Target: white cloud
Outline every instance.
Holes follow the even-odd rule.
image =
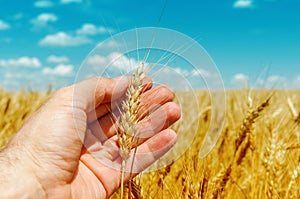
[[[37,18],[37,20],[43,23],[52,22],[58,21],[57,20],[57,16],[53,14],[49,13],[44,13],[40,14]]]
[[[83,1],[81,0],[61,0],[59,1],[63,4],[78,3],[81,3]]]
[[[277,75],[273,75],[269,77],[268,77],[266,81],[265,86],[268,88],[278,87],[282,87],[286,86],[287,81],[285,77]]]
[[[103,48],[108,48],[119,47],[123,44],[117,43],[119,42],[112,40],[108,40],[110,41],[101,44],[102,49]]]
[[[99,55],[95,55],[88,57],[85,64],[88,66],[91,66],[95,68],[101,67],[105,67],[109,66],[111,68],[110,69],[125,73],[138,67],[139,65],[138,61],[132,58],[129,58],[123,55],[122,53],[118,52],[113,52],[106,56],[106,57]]]
[[[53,7],[53,5],[54,5],[52,1],[46,0],[39,0],[41,1],[36,1],[34,4],[35,7],[42,8],[46,8]]]
[[[189,71],[187,70],[181,69],[183,68],[175,67],[177,68],[173,68],[173,69],[175,72],[184,76],[188,76],[189,75]]]
[[[125,75],[129,72],[132,72],[135,68],[139,66],[139,64],[137,60],[133,58],[129,58],[128,56],[124,56],[121,52],[113,52],[105,56],[101,55],[97,55],[89,56],[85,63],[84,67],[88,68],[86,76],[91,76],[91,74],[98,74],[103,73],[108,75],[114,77],[121,75]],[[184,89],[188,87],[188,82],[191,80],[186,78],[186,76],[191,75],[191,71],[179,67],[173,68],[165,67],[157,70],[151,70],[148,74],[153,78],[153,82],[160,84],[165,84],[170,86],[175,89]],[[149,63],[145,63],[145,67],[149,67]],[[196,76],[192,76],[196,79],[200,79]]]
[[[136,59],[125,56],[122,53],[118,52],[113,52],[106,56],[98,55],[89,56],[85,63],[87,66],[91,66],[96,68],[101,67],[107,67],[105,66],[114,67],[111,69],[117,69],[118,71],[127,72],[134,69],[140,65],[140,64]],[[198,78],[200,75],[204,78],[210,78],[213,76],[210,72],[203,69],[193,70],[189,70],[182,68],[178,67],[174,67],[167,70],[169,71],[173,71],[172,73],[187,77],[187,76],[195,78]],[[151,67],[152,65],[153,64],[146,63],[145,65]]]
[[[95,56],[91,56],[87,59],[86,64],[89,65],[93,66],[102,65],[106,65],[108,61],[108,59],[106,57],[98,55],[93,55]]]
[[[267,82],[276,82],[281,80],[283,78],[277,75],[273,75],[269,77],[268,76]]]
[[[82,27],[72,34],[64,32],[63,31],[48,35],[41,40],[40,39],[39,45],[44,46],[79,46],[85,44],[91,43],[93,41],[87,36],[106,33],[108,31],[112,31],[112,29],[106,29],[105,27],[101,26],[96,26],[93,24],[87,23],[82,25]],[[51,21],[53,22],[57,20],[57,16],[44,15],[43,16],[39,16],[36,20],[40,24],[45,24]],[[117,43],[112,41],[113,42],[106,43],[106,47],[116,47]]]
[[[41,67],[41,63],[38,58],[34,57],[29,57],[25,56],[17,59],[13,59],[3,60],[5,59],[0,60],[0,66],[5,67],[24,67],[37,68]]]
[[[39,42],[39,45],[42,46],[58,46],[62,47],[71,46],[79,46],[85,44],[91,43],[92,41],[84,36],[73,36],[68,34],[64,32],[58,32],[58,33],[50,35],[48,35]]]
[[[118,41],[112,40],[107,40],[104,42],[102,42],[98,44],[97,48],[101,48],[105,49],[110,48],[116,49],[120,49],[121,46],[123,46],[124,48],[125,44],[117,42]]]
[[[37,27],[41,27],[45,26],[50,22],[55,22],[59,19],[58,18],[55,14],[49,13],[43,13],[39,15],[36,18],[31,21],[31,23],[32,23]]]
[[[233,84],[238,85],[236,86],[242,85],[248,82],[249,78],[247,75],[240,73],[238,73],[234,75],[231,81]]]
[[[125,57],[122,53],[118,52],[112,52],[108,57],[108,63],[111,63],[113,67],[115,67],[122,71],[125,71],[130,72],[128,71],[136,68],[140,65],[139,64],[136,59]]]
[[[47,67],[42,70],[42,73],[46,75],[52,75],[67,76],[72,75],[74,67],[74,66],[70,64],[68,65],[62,64],[60,64],[54,68],[51,68]]]
[[[0,30],[5,30],[10,28],[10,25],[2,20],[0,20]]]
[[[47,62],[52,63],[65,63],[69,62],[69,58],[65,56],[61,56],[51,55],[47,58]]]
[[[85,24],[83,24],[81,28],[78,31],[77,29],[77,34],[80,35],[91,35],[102,34],[112,32],[112,29],[104,28],[106,27],[100,26],[98,27],[93,24],[87,23]]]
[[[234,8],[249,8],[253,7],[253,0],[237,0],[233,5]]]
[[[190,76],[191,72],[191,71],[177,67],[175,68],[167,67],[163,67],[158,70],[152,71],[153,73],[148,74],[153,78],[153,82],[157,84],[164,84],[169,86],[174,90],[189,90],[190,86],[190,83],[193,84],[194,80],[199,78],[194,76]]]
[[[7,72],[9,73],[5,73],[4,78],[7,79],[18,79],[23,78],[28,76],[24,76],[24,74],[17,73]]]
[[[211,76],[210,72],[207,71],[203,69],[196,69],[198,70],[195,69],[190,73],[194,76],[202,76],[203,78],[207,78],[211,77]]]

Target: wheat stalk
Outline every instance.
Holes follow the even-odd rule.
[[[200,183],[199,190],[199,194],[197,194],[201,197],[199,198],[205,198],[207,192],[209,179],[208,171],[206,170],[203,175],[201,185]]]
[[[120,119],[118,123],[117,135],[118,139],[118,143],[120,148],[119,153],[122,159],[121,172],[121,191],[120,195],[123,199],[124,189],[124,179],[126,163],[129,156],[130,152],[133,147],[135,139],[137,134],[136,130],[136,126],[139,121],[139,118],[137,114],[138,110],[138,107],[140,103],[140,98],[142,90],[142,80],[144,77],[144,64],[142,63],[137,69],[130,77],[130,81],[131,80],[126,93],[126,99],[122,102],[122,106],[120,110]],[[128,195],[131,195],[130,191]]]

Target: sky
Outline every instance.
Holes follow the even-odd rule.
[[[203,47],[205,60],[208,56],[214,61],[210,65],[212,69],[203,69],[199,66],[197,71],[191,69],[178,61],[174,71],[183,76],[196,88],[202,82],[191,80],[199,78],[209,81],[216,78],[223,81],[226,88],[240,88],[247,84],[250,87],[275,88],[300,88],[300,16],[299,12],[300,0],[215,0],[209,1],[199,0],[171,1],[157,0],[147,1],[87,0],[0,0],[0,87],[10,90],[28,89],[33,90],[47,90],[50,84],[54,89],[62,87],[76,82],[78,76],[84,77],[90,75],[82,72],[88,61],[95,60],[91,53],[100,42],[113,40],[114,35],[133,29],[148,27],[160,27],[174,30],[174,34],[181,33],[194,40]],[[116,55],[120,54],[116,48],[108,53],[97,52],[97,60],[106,64]],[[168,83],[174,85],[178,83],[174,76]],[[170,45],[166,43],[165,49],[169,49]],[[155,39],[163,36],[155,34]],[[136,57],[130,61],[137,63]],[[179,40],[185,45],[185,40]],[[197,57],[197,51],[192,55]],[[126,63],[130,58],[124,58]],[[160,73],[164,76],[170,73]],[[147,39],[151,40],[150,35]]]

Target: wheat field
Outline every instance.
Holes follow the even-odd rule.
[[[134,184],[131,195],[136,198],[250,198],[300,198],[300,91],[292,91],[256,90],[250,91],[245,89],[237,91],[226,91],[226,110],[225,125],[214,149],[203,159],[199,158],[199,151],[210,122],[210,102],[209,92],[200,91],[195,93],[201,110],[206,110],[196,118],[200,128],[192,144],[184,154],[170,165],[157,171],[141,174],[134,179]],[[0,151],[8,142],[30,115],[42,105],[49,96],[50,92],[41,93],[37,92],[7,92],[0,89]],[[177,134],[184,134],[188,133],[192,125],[181,128]],[[197,116],[189,114],[189,110],[182,108],[183,112],[192,119]],[[179,130],[180,123],[173,125],[174,130]],[[111,198],[119,198],[118,190]],[[187,103],[190,99],[182,97]],[[182,95],[181,92],[175,95]]]

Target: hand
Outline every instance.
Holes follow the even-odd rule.
[[[120,185],[120,160],[115,125],[112,119],[112,112],[119,112],[114,108],[122,99],[128,85],[128,78],[124,77],[116,79],[112,79],[100,77],[94,77],[71,86],[59,90],[34,114],[27,121],[5,149],[0,154],[0,194],[4,193],[4,198],[41,198],[45,197],[52,198],[108,198]],[[167,128],[180,118],[180,108],[172,102],[173,94],[166,86],[159,86],[151,89],[151,81],[144,81],[144,92],[141,98],[140,109],[138,114],[143,118],[139,124],[140,128],[146,129],[148,137],[140,140],[135,161],[134,170],[135,174],[139,173],[167,152],[176,143],[176,133]],[[127,172],[125,179],[128,181],[129,176]]]

